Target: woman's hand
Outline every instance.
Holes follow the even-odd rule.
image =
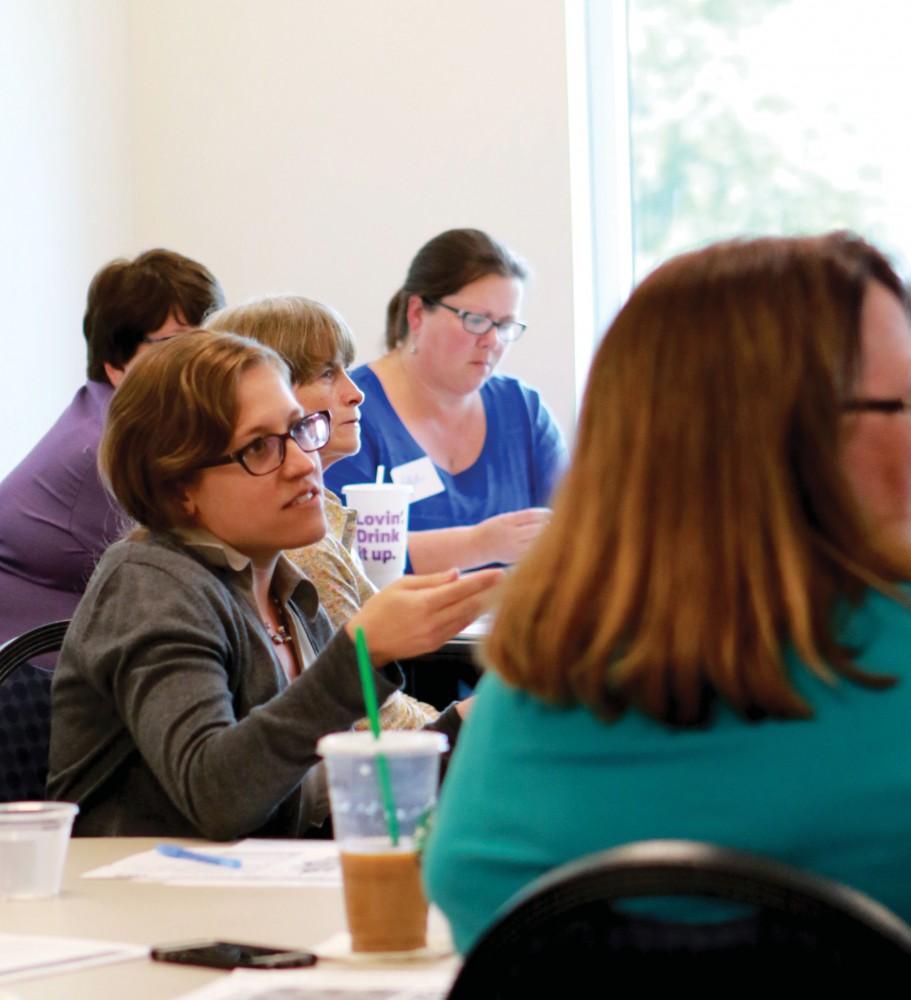
[[[517,562],[526,552],[550,519],[552,511],[548,508],[528,508],[521,510],[494,516],[478,524],[475,529],[479,537],[478,543],[481,554],[480,564],[495,562],[510,564]]]
[[[363,628],[374,667],[380,667],[395,659],[413,657],[436,650],[478,617],[485,609],[489,599],[489,592],[502,577],[502,570],[486,570],[461,577],[455,569],[423,576],[406,576],[394,582],[369,599],[344,627],[353,641],[357,627]]]
[[[465,569],[496,563],[513,564],[522,557],[552,516],[550,508],[528,508],[494,516],[474,525],[413,532],[408,535],[409,556],[415,572],[421,574],[432,573],[453,566]]]

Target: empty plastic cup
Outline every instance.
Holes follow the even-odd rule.
[[[25,899],[55,896],[60,890],[68,845],[73,823],[79,809],[72,803],[48,801],[0,803],[0,898],[13,899]]]

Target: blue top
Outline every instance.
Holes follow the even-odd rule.
[[[418,531],[476,524],[492,516],[531,507],[547,505],[558,477],[566,462],[566,450],[560,431],[537,392],[511,377],[492,376],[480,389],[487,420],[487,435],[480,455],[472,466],[455,475],[435,465],[446,491],[413,503],[409,511],[409,529]],[[345,484],[374,481],[378,465],[385,465],[387,481],[393,468],[426,455],[399,418],[375,373],[364,364],[350,374],[366,396],[361,408],[361,448],[358,454],[334,463],[324,474],[326,486],[341,496]]]
[[[509,687],[493,673],[483,679],[448,772],[424,868],[429,896],[449,917],[458,951],[465,953],[505,901],[526,884],[555,866],[589,853],[647,838],[680,838],[706,841],[761,854],[844,882],[874,897],[909,921],[911,913],[911,610],[873,591],[860,607],[847,615],[839,636],[858,651],[858,665],[898,676],[897,687],[877,692],[841,679],[833,687],[818,679],[791,653],[785,659],[796,687],[814,707],[813,720],[747,723],[723,706],[707,729],[670,729],[634,711],[607,725],[585,708],[556,708]]]

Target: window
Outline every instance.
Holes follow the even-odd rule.
[[[911,145],[906,136],[908,38],[911,33],[911,5],[901,0],[689,0],[628,0],[629,113],[634,277],[638,280],[668,256],[714,240],[734,235],[803,233],[849,227],[878,244],[906,269],[911,238]],[[601,100],[593,87],[593,108]]]

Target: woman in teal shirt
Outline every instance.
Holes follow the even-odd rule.
[[[852,884],[911,919],[911,680],[911,610],[902,582],[911,578],[911,401],[911,326],[904,288],[885,259],[869,245],[844,233],[813,239],[770,239],[722,244],[669,261],[639,286],[606,335],[592,365],[572,467],[556,500],[553,522],[508,582],[486,655],[493,672],[484,679],[448,776],[425,868],[430,897],[448,914],[459,950],[466,951],[515,891],[556,865],[591,852],[645,838],[689,838],[758,852]]]

